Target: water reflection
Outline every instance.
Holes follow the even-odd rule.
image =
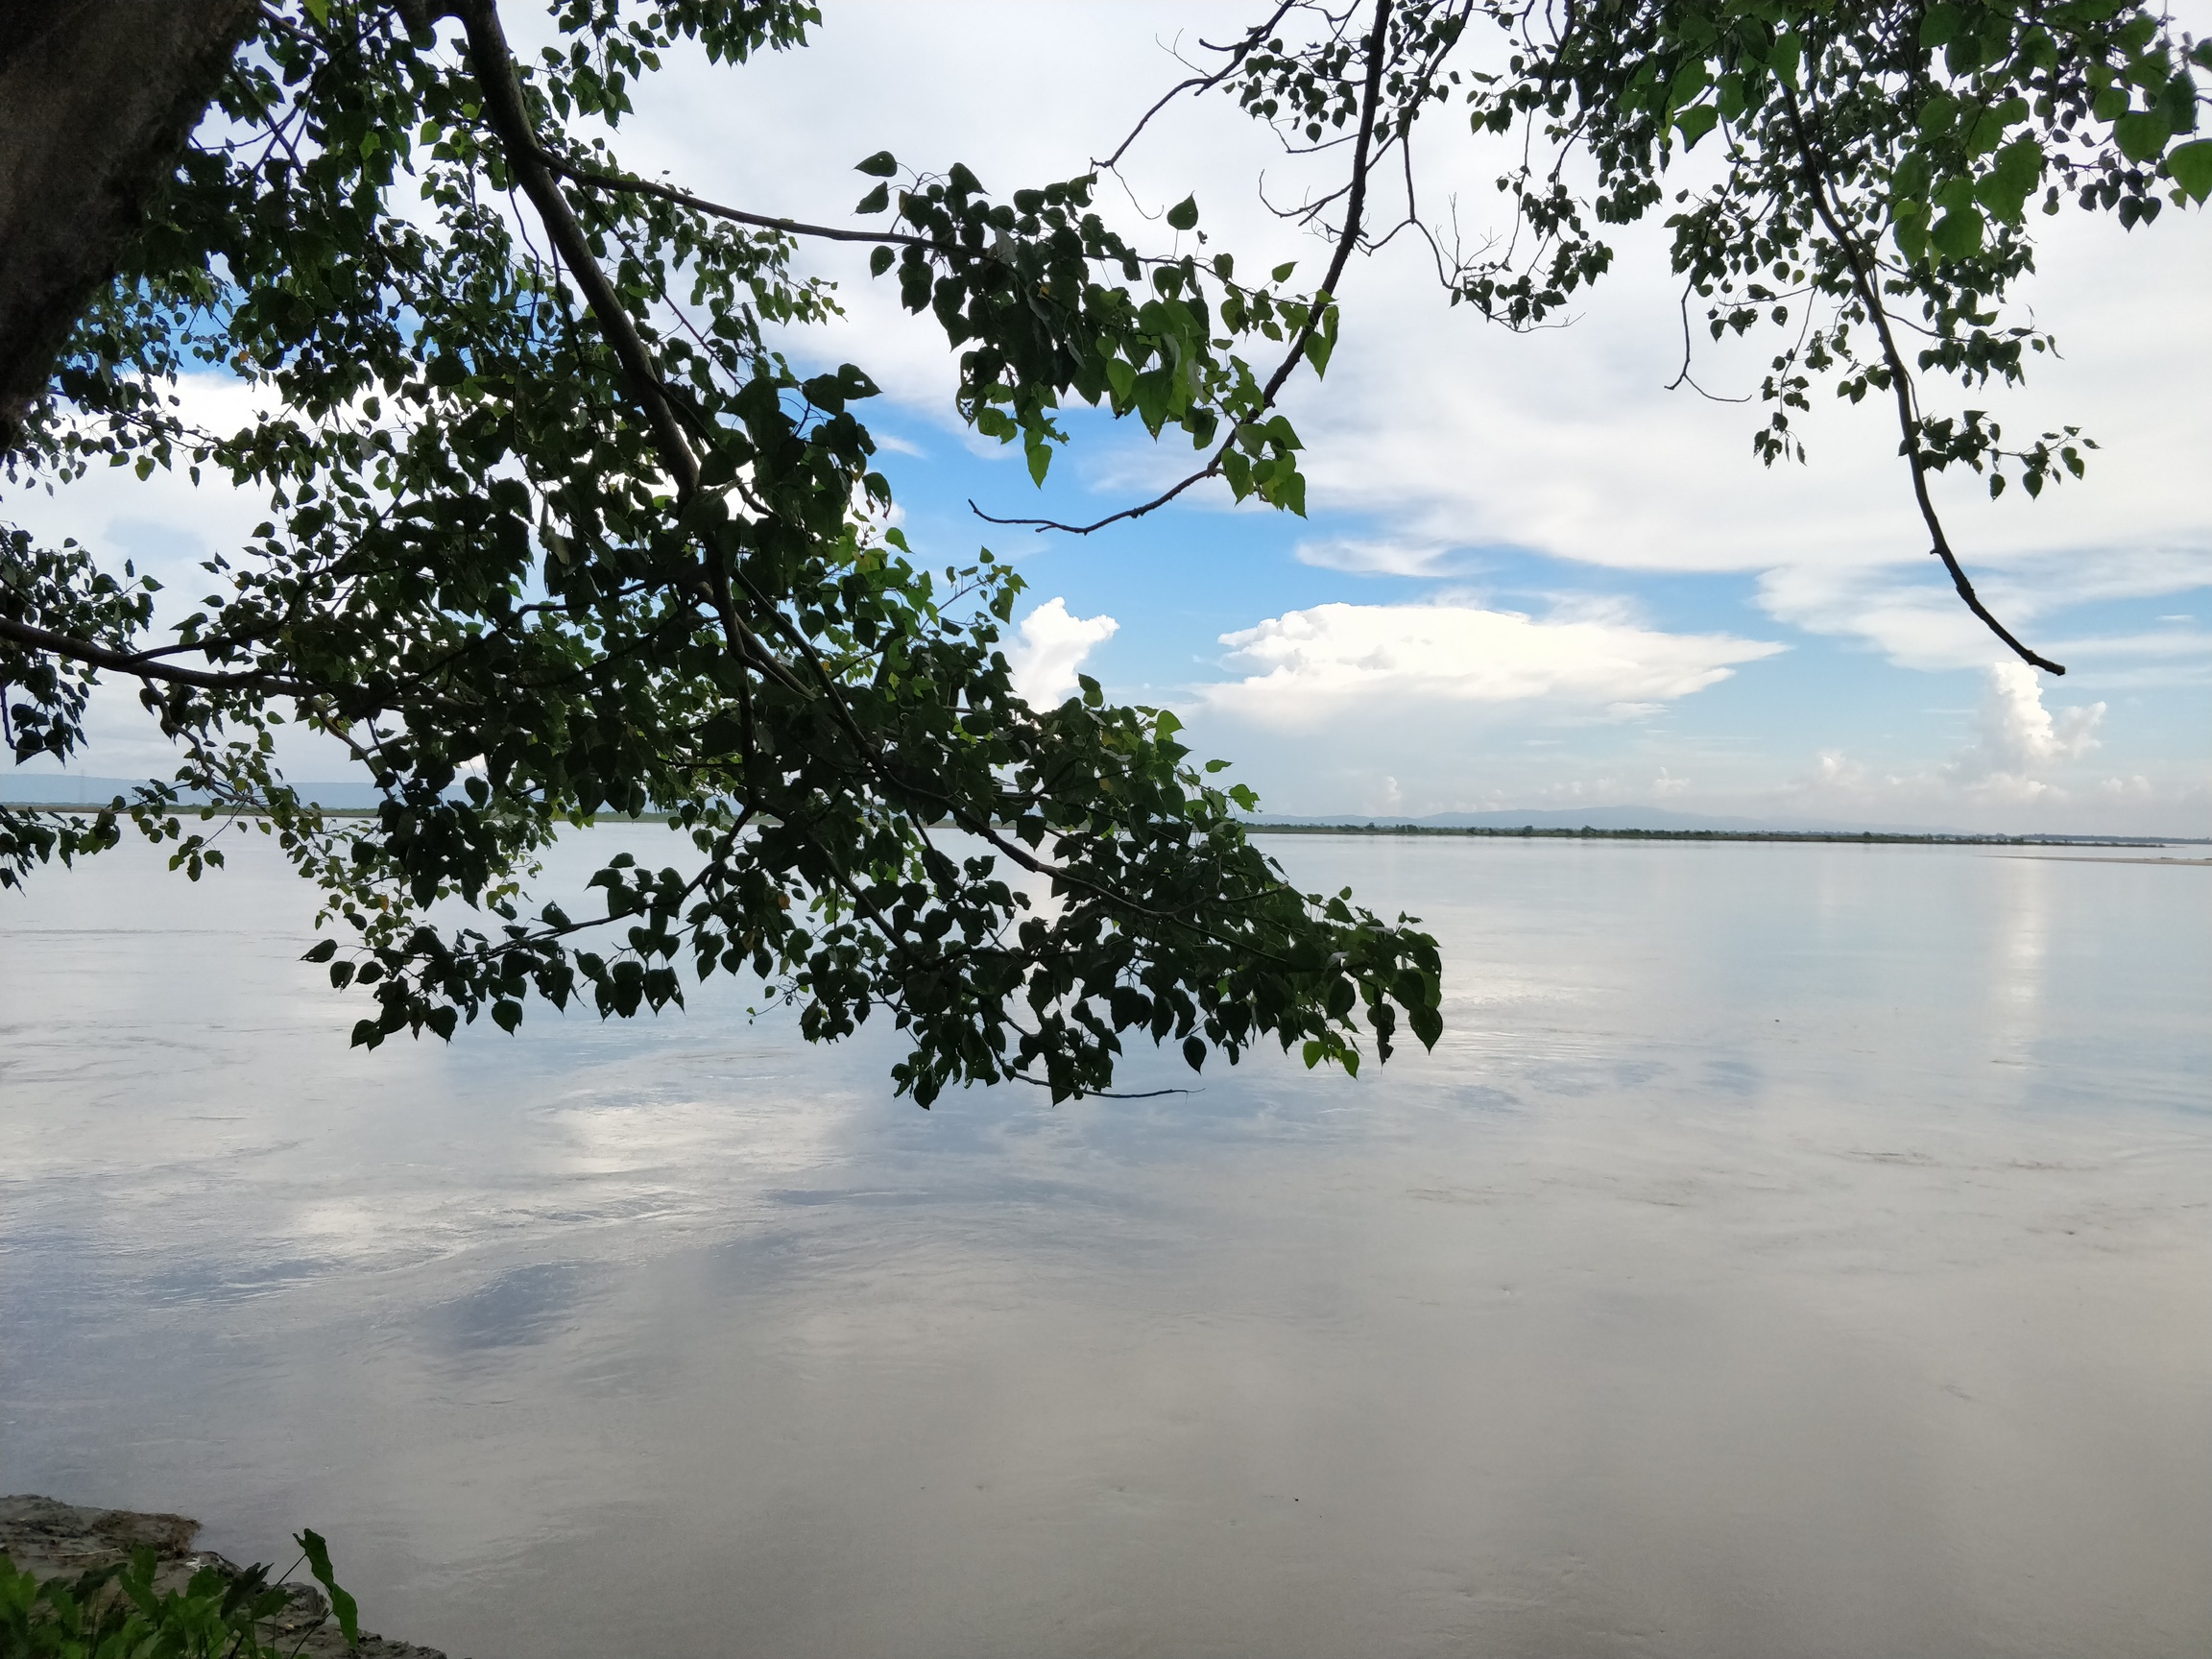
[[[349,1009],[293,960],[298,897],[252,863],[195,892],[143,866],[0,911],[0,1449],[8,1487],[204,1515],[228,1553],[265,1556],[298,1524],[329,1531],[376,1624],[486,1659],[655,1646],[785,1653],[2176,1653],[2212,1640],[2212,1437],[2208,1213],[2212,873],[1901,849],[1281,842],[1302,878],[1426,916],[1449,946],[1446,1041],[1352,1087],[1264,1057],[1182,1098],[1060,1107],[1006,1091],[950,1097],[928,1116],[887,1097],[888,1034],[825,1055],[704,997],[689,1016],[637,1027],[534,1019],[521,1038],[348,1054]],[[1187,1077],[1174,1059],[1141,1055],[1136,1087]]]
[[[2000,880],[2007,901],[1997,909],[1985,979],[1992,1064],[2032,1067],[2037,1038],[2041,1032],[2049,939],[2049,875],[2062,867],[2037,857],[2005,860]]]

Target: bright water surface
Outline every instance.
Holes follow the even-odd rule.
[[[354,1005],[297,960],[305,895],[260,858],[190,889],[134,852],[0,902],[0,1489],[199,1515],[227,1554],[265,1559],[301,1524],[325,1529],[372,1626],[484,1659],[683,1653],[791,1656],[1300,1655],[2176,1655],[2212,1644],[2212,868],[1930,848],[1281,838],[1269,844],[1301,880],[1423,915],[1447,945],[1446,1039],[1354,1083],[1262,1059],[1168,1099],[1060,1106],[1016,1089],[951,1095],[926,1115],[888,1093],[889,1033],[817,1052],[709,991],[689,1015],[627,1026],[534,1013],[522,1034],[348,1053]],[[595,831],[570,862],[630,845],[659,863],[675,842],[651,830]],[[1147,1053],[1130,1087],[1178,1080]]]

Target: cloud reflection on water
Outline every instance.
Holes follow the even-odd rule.
[[[464,1652],[601,1653],[642,1627],[668,1647],[826,1654],[1166,1650],[1195,1653],[2167,1653],[2204,1647],[2212,1512],[2204,1211],[2212,886],[2201,870],[2003,861],[1958,850],[1286,840],[1273,845],[1302,879],[1424,914],[1449,946],[1445,1042],[1350,1086],[1264,1056],[1171,1099],[1048,1106],[1024,1091],[955,1094],[927,1116],[887,1096],[888,1032],[822,1054],[703,994],[689,1015],[632,1028],[570,1017],[366,1058],[342,1046],[351,1010],[295,961],[293,896],[246,862],[210,896],[129,868],[41,894],[0,942],[10,997],[2,1172],[8,1484],[205,1516],[217,1549],[261,1556],[299,1524],[328,1531],[375,1624]],[[41,920],[108,905],[176,926],[71,932]],[[1135,1086],[1188,1079],[1175,1060],[1138,1052]],[[219,902],[226,942],[188,929]]]

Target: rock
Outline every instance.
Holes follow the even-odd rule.
[[[0,1547],[21,1570],[35,1571],[40,1578],[63,1572],[75,1573],[126,1558],[136,1546],[147,1545],[165,1562],[184,1560],[201,1524],[178,1515],[84,1508],[36,1495],[0,1496]]]
[[[128,1559],[139,1545],[153,1549],[157,1559],[156,1587],[163,1592],[180,1590],[195,1574],[211,1566],[230,1575],[241,1570],[217,1553],[190,1550],[201,1523],[180,1515],[82,1507],[36,1495],[0,1496],[0,1553],[39,1579],[67,1576]],[[290,1602],[265,1627],[303,1659],[344,1659],[349,1652],[321,1593],[311,1586],[286,1585]],[[445,1659],[444,1653],[363,1631],[358,1659]]]

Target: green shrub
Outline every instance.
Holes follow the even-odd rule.
[[[41,1582],[0,1553],[0,1659],[294,1659],[313,1631],[333,1615],[349,1647],[359,1642],[356,1603],[332,1578],[326,1545],[311,1529],[298,1536],[303,1562],[326,1592],[330,1612],[311,1622],[287,1653],[278,1637],[263,1635],[262,1627],[284,1611],[301,1593],[282,1579],[273,1582],[264,1564],[236,1571],[214,1565],[203,1567],[179,1590],[156,1587],[157,1559],[154,1550],[140,1545],[129,1560]]]

